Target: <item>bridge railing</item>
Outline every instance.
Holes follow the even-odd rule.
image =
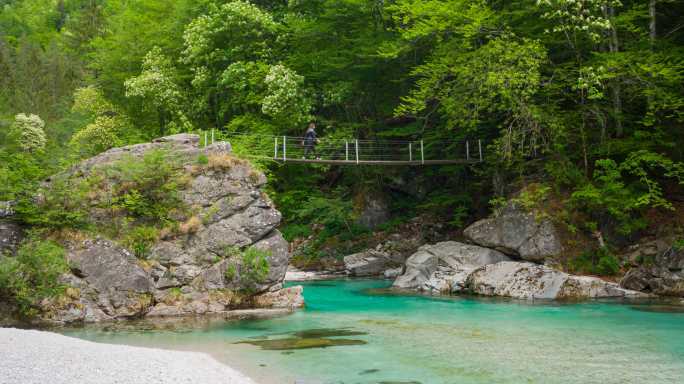
[[[415,164],[441,162],[478,162],[483,160],[483,143],[479,140],[424,142],[420,140],[413,141],[393,140],[378,140],[323,137],[317,139],[315,145],[310,146],[304,137],[264,135],[254,134],[228,134],[216,131],[206,131],[201,133],[202,139],[202,144],[206,145],[216,141],[229,141],[233,147],[233,151],[241,156],[259,158],[268,158],[278,161],[297,161],[355,163],[408,163]]]

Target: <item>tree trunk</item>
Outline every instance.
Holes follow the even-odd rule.
[[[621,90],[621,86],[619,77],[615,77],[612,89],[613,93],[613,102],[614,116],[616,127],[616,137],[623,137],[622,111]],[[615,14],[614,8],[612,6],[608,8],[608,12],[611,23],[611,42],[610,47],[613,54],[619,52],[619,41],[616,28],[613,22]]]
[[[620,78],[616,77],[613,81],[611,88],[613,95],[613,117],[615,120],[615,136],[621,137],[623,133],[622,122],[622,98],[620,94],[621,89],[620,82]],[[611,53],[616,53],[620,51],[620,40],[618,40],[617,30],[614,23],[615,17],[615,8],[611,7],[605,7],[603,10],[603,15],[609,20],[611,25],[610,30],[610,36],[608,40],[608,48]]]
[[[649,32],[651,47],[653,48],[655,45],[655,40],[657,36],[656,23],[656,0],[649,0],[649,15],[650,19],[649,28],[650,34]]]

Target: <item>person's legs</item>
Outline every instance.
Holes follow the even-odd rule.
[[[312,151],[312,146],[307,144],[304,148],[304,158],[308,158],[309,153]]]

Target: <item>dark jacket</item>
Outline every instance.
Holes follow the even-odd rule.
[[[313,146],[316,142],[316,134],[314,130],[307,130],[307,131],[305,134],[304,139],[305,145],[309,146]]]

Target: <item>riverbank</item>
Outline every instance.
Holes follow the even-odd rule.
[[[256,383],[241,373],[215,360],[207,354],[194,352],[181,352],[158,349],[96,343],[48,332],[10,328],[0,328],[0,384],[20,383],[25,384],[67,384],[80,383],[84,384],[135,383],[160,384],[194,383],[213,384],[254,384]]]

